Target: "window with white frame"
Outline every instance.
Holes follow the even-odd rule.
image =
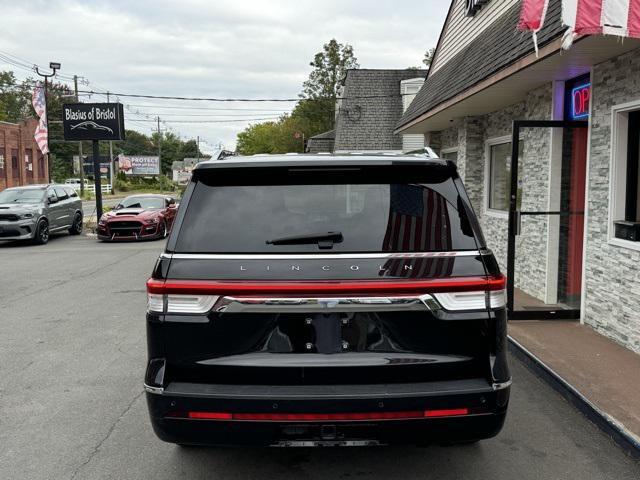
[[[626,244],[630,242],[636,242],[634,248],[640,249],[640,105],[640,101],[613,107],[612,112],[613,127],[612,138],[610,193],[609,238],[611,243]]]
[[[487,141],[487,179],[486,183],[487,191],[487,210],[491,211],[504,212],[508,211],[509,207],[511,176],[511,142],[504,137]],[[519,158],[522,158],[523,150],[523,141],[519,140]]]

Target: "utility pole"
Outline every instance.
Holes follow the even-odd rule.
[[[199,147],[200,141],[200,139],[198,135],[197,137],[197,147],[196,158],[198,163],[199,163],[200,153]]]
[[[81,197],[85,196],[84,195],[84,171],[83,150],[82,141],[80,141],[78,145],[79,145],[79,155],[80,177],[80,189]],[[75,98],[76,102],[79,102],[78,87],[78,76],[74,74],[74,82]]]
[[[160,125],[160,118],[158,115],[157,120],[158,140],[159,174],[159,180],[160,192],[161,194],[163,190],[162,183],[162,166],[161,162],[162,144],[162,135]]]
[[[111,139],[109,142],[109,147],[110,169],[110,176],[111,194],[115,193],[114,182],[114,175],[115,165],[113,155],[113,145]],[[110,95],[108,91],[107,94],[107,103],[110,103]]]

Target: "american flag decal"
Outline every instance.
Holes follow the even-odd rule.
[[[404,185],[392,184],[390,188],[390,208],[388,222],[382,249],[384,251],[403,252],[452,251],[451,226],[446,199],[435,191],[427,187],[416,185]],[[380,274],[401,277],[436,277],[450,274],[453,266],[453,258],[437,258],[397,259],[390,260],[384,265],[385,269]]]
[[[32,105],[40,120],[39,120],[38,125],[35,131],[34,138],[39,148],[43,154],[49,154],[48,141],[48,129],[46,113],[46,104],[45,100],[44,89],[42,85],[38,83],[33,91],[32,100]]]

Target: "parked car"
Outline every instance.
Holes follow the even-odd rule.
[[[177,210],[176,200],[171,196],[155,194],[146,194],[144,195],[134,195],[127,197],[121,201],[110,211],[102,215],[97,225],[97,235],[100,240],[105,241],[134,240],[151,240],[166,237],[172,228]]]
[[[76,192],[71,186],[53,184],[8,188],[0,193],[0,240],[29,240],[36,244],[46,244],[51,234],[67,230],[71,235],[77,235],[82,232],[83,222],[82,203]]]
[[[358,155],[281,155],[200,163],[194,170],[174,228],[148,282],[148,362],[144,381],[151,421],[158,438],[179,444],[289,446],[470,442],[494,436],[501,430],[506,414],[511,383],[506,344],[505,279],[487,246],[454,163],[424,156]]]

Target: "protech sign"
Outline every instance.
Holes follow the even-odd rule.
[[[125,137],[124,122],[124,113],[122,104],[118,103],[76,103],[63,105],[63,118],[64,138],[68,141],[97,140],[123,140]]]

